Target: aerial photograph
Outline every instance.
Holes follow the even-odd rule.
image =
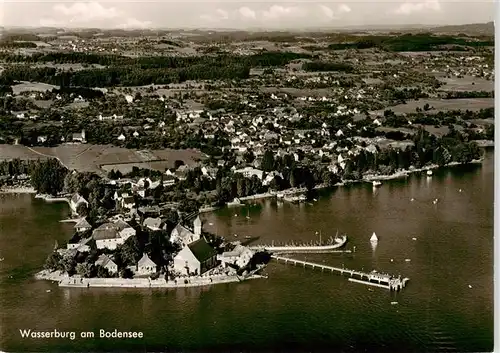
[[[5,1],[0,5],[0,352],[492,352],[494,348],[494,104],[495,11],[500,9],[493,1],[473,2],[442,0],[246,2],[232,0],[218,1]]]

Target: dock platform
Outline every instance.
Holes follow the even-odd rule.
[[[321,269],[322,272],[327,271],[339,273],[341,275],[346,275],[350,276],[349,280],[353,282],[373,285],[394,291],[401,291],[409,280],[409,278],[404,278],[392,276],[393,275],[379,273],[375,271],[368,273],[361,271],[353,270],[309,262],[275,255],[271,255],[272,258],[279,262],[290,263],[294,265],[301,265],[304,267],[310,267],[314,269]]]

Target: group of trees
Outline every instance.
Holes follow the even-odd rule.
[[[215,56],[179,57],[145,57],[133,58],[116,55],[105,55],[97,54],[85,55],[78,53],[65,53],[37,54],[33,56],[14,56],[4,55],[3,59],[7,61],[30,63],[43,63],[48,62],[98,64],[107,66],[100,69],[94,68],[75,71],[65,71],[50,67],[32,67],[26,64],[7,67],[0,75],[0,84],[10,85],[17,81],[29,81],[40,82],[57,85],[64,87],[73,87],[77,86],[88,87],[135,86],[154,84],[167,84],[184,82],[190,80],[237,80],[249,78],[250,67],[261,67],[282,66],[293,60],[303,58],[311,58],[310,55],[285,52],[264,52],[248,56],[223,55]]]
[[[446,93],[446,95],[442,98],[447,99],[454,99],[475,98],[494,98],[494,91],[451,91]]]
[[[443,50],[444,46],[452,47],[454,51],[461,47],[468,47],[472,48],[485,47],[490,47],[494,46],[494,39],[484,40],[476,40],[457,36],[437,35],[426,33],[420,33],[418,34],[406,34],[391,36],[384,35],[362,36],[358,39],[351,42],[341,43],[336,43],[329,45],[329,49],[334,50],[357,49],[363,49],[376,48],[384,50],[397,52],[420,51],[430,51]]]
[[[53,158],[45,160],[39,160],[35,162],[31,171],[30,172],[30,177],[31,183],[37,192],[43,194],[57,195],[64,189],[64,181],[68,171],[57,159]]]
[[[306,71],[313,72],[325,72],[329,71],[340,72],[351,73],[355,70],[353,66],[349,64],[345,63],[326,62],[320,61],[314,61],[310,62],[303,63],[302,69]]]
[[[364,173],[372,173],[391,174],[400,169],[408,169],[411,165],[418,168],[430,164],[436,164],[443,166],[452,162],[467,163],[473,160],[481,158],[481,151],[475,142],[466,140],[465,136],[456,130],[452,130],[449,134],[439,138],[421,128],[413,138],[413,145],[408,146],[403,149],[391,148],[380,150],[376,153],[372,153],[365,150],[347,160],[343,178],[349,180],[356,180],[361,178]]]

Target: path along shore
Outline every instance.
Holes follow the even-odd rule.
[[[37,280],[48,280],[57,282],[60,287],[93,287],[122,288],[179,288],[205,286],[209,285],[227,283],[239,282],[241,281],[236,275],[228,276],[221,275],[179,278],[175,281],[160,279],[152,280],[148,278],[136,278],[132,279],[116,278],[91,278],[71,277],[66,274],[59,271],[53,272],[44,270],[34,275]],[[252,275],[244,279],[247,280],[252,279],[267,278],[260,275]],[[186,279],[189,283],[184,283]]]

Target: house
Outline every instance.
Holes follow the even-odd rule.
[[[109,271],[110,274],[116,273],[118,270],[118,266],[105,254],[103,254],[99,256],[99,258],[94,262],[95,266],[101,266],[105,268]]]
[[[218,260],[227,267],[228,264],[237,265],[240,269],[247,265],[254,255],[254,251],[253,251],[247,247],[241,245],[237,245],[232,251],[227,251],[222,254],[217,256]]]
[[[121,206],[122,208],[131,209],[135,206],[135,202],[134,197],[130,196],[126,196],[121,199]]]
[[[174,270],[181,273],[183,275],[200,275],[213,268],[217,265],[217,252],[208,244],[204,238],[201,238],[196,241],[184,247],[174,258]]]
[[[78,208],[81,204],[85,204],[88,208],[88,201],[85,200],[79,193],[75,193],[70,200],[70,207],[73,213],[76,214],[77,214],[77,210]]]
[[[194,232],[180,224],[180,223],[172,230],[170,239],[172,243],[177,242],[183,246],[187,246],[187,245],[200,239],[201,235],[202,224],[199,216],[193,221]]]
[[[120,141],[125,141],[126,138],[123,134],[123,133],[119,135],[117,139]]]
[[[92,239],[90,236],[89,238],[83,239],[82,239],[77,243],[68,243],[67,245],[67,249],[70,250],[75,250],[78,252],[82,253],[86,252],[90,252],[90,246],[86,244]]]
[[[163,179],[163,186],[170,186],[175,184],[176,180],[175,176],[171,175],[165,175]]]
[[[145,276],[150,275],[155,273],[157,265],[150,259],[146,253],[144,253],[142,257],[138,262],[137,265],[137,269],[135,273],[137,275],[141,276]]]
[[[121,237],[117,227],[112,223],[104,223],[93,231],[92,236],[95,241],[96,241],[96,245],[98,249],[104,249],[104,248],[112,250],[116,249],[117,246],[124,243],[125,239]]]
[[[39,143],[43,143],[47,141],[47,136],[43,135],[45,136],[38,136],[37,138],[37,142]]]
[[[119,233],[120,237],[126,241],[129,237],[137,235],[136,234],[136,230],[132,227],[126,222],[120,219],[113,223]]]
[[[90,224],[86,221],[86,218],[82,218],[75,224],[74,228],[75,228],[77,232],[84,232],[89,230],[92,228]]]
[[[258,169],[257,169],[250,167],[245,167],[245,168],[234,170],[234,173],[240,173],[244,175],[244,177],[249,178],[250,178],[255,175],[258,179],[262,180],[264,172]]]
[[[146,227],[151,230],[156,231],[161,230],[165,227],[162,227],[162,222],[161,218],[155,218],[149,217],[145,219],[143,223],[143,226]]]
[[[82,129],[81,133],[76,133],[72,134],[72,141],[77,142],[85,143],[86,142],[86,138],[85,131],[86,130]]]
[[[121,202],[121,201],[123,198],[128,196],[128,193],[122,192],[121,190],[117,190],[114,192],[113,199],[113,200]]]

